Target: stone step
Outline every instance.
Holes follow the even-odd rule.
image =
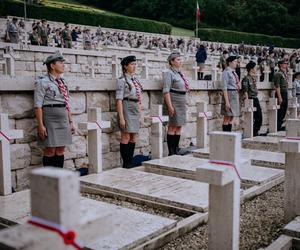
[[[201,165],[205,164],[210,160],[206,159],[202,159],[194,157],[189,156],[185,156],[173,155],[165,158],[148,161],[144,162],[143,165],[146,171],[162,174],[166,171],[175,172],[177,177],[186,178],[194,180],[196,179],[196,169]],[[260,167],[245,163],[240,166],[240,175],[243,183],[257,185],[263,184],[273,180],[284,175],[284,171],[283,170]]]
[[[242,147],[244,148],[260,150],[265,151],[280,152],[279,146],[279,142],[282,138],[281,137],[267,136],[258,136],[256,137],[244,139],[242,141]]]
[[[284,153],[276,152],[264,151],[252,149],[242,149],[241,152],[242,160],[243,158],[245,162],[251,162],[252,165],[267,167],[276,168],[284,168],[285,162],[285,155]],[[199,158],[204,158],[208,159],[209,157],[209,148],[207,147],[208,148],[196,149],[198,150],[193,150],[193,156]]]
[[[275,133],[268,133],[268,136],[271,137],[278,137],[282,138],[286,137],[286,131],[279,131]]]
[[[82,239],[86,246],[92,249],[131,249],[175,227],[177,222],[173,220],[118,206],[86,198],[82,198],[80,202],[81,210],[80,225],[88,224],[92,222],[99,221],[99,226],[96,225],[97,231],[96,238],[89,239],[88,242]],[[8,196],[0,197],[0,220],[13,223],[20,223],[26,226],[26,222],[29,218],[30,214],[30,190],[25,190],[27,191],[18,192]],[[19,237],[19,240],[26,240],[24,237]]]

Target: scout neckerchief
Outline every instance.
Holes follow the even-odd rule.
[[[54,80],[58,83],[58,85],[59,89],[64,98],[66,106],[66,108],[69,112],[70,110],[69,97],[67,91],[67,90],[63,81],[61,78],[58,78]]]
[[[173,72],[177,72],[181,77],[184,82],[185,86],[187,92],[190,91],[189,83],[187,79],[185,78],[184,74],[179,71],[175,70],[176,69],[171,68]]]
[[[136,90],[136,95],[140,104],[141,104],[141,93],[142,87],[138,80],[134,77],[131,77],[131,79]]]

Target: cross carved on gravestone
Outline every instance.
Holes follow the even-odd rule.
[[[10,148],[10,140],[23,138],[23,131],[21,130],[13,130],[9,129],[9,124],[8,115],[6,114],[0,113],[0,195],[8,195],[12,193],[11,172]]]

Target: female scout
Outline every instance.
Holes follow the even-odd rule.
[[[58,54],[53,54],[48,57],[44,63],[47,67],[47,75],[40,77],[35,84],[34,101],[35,110],[38,126],[38,145],[44,146],[43,165],[63,168],[64,162],[64,148],[72,143],[72,139],[71,134],[75,132],[75,129],[73,125],[69,101],[69,93],[66,82],[61,76],[64,71],[64,60],[62,56]]]
[[[141,102],[142,85],[139,81],[135,76],[136,66],[136,56],[129,56],[122,59],[121,63],[123,75],[117,80],[116,96],[118,117],[119,121],[119,125],[121,132],[120,151],[123,162],[123,168],[129,168],[133,167],[132,164],[136,140],[136,135],[138,134],[140,126]]]
[[[167,140],[169,155],[177,154],[181,131],[181,127],[186,123],[186,94],[189,90],[189,83],[181,72],[182,63],[179,52],[173,52],[169,55],[168,60],[170,67],[168,71],[164,72],[163,79],[163,88],[164,100],[166,104],[168,112],[169,117],[169,121],[167,135]]]
[[[234,117],[238,117],[240,115],[239,106],[239,89],[240,89],[238,76],[235,71],[237,64],[237,58],[234,56],[229,56],[226,60],[227,68],[223,71],[221,83],[223,92],[221,108],[221,115],[224,115],[223,124],[223,131],[231,132],[233,119]]]

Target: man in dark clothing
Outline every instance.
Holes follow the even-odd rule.
[[[198,70],[198,80],[203,80],[203,74],[204,74],[203,72],[205,64],[206,58],[207,60],[207,55],[204,45],[200,45],[200,46],[196,54],[196,59]]]

